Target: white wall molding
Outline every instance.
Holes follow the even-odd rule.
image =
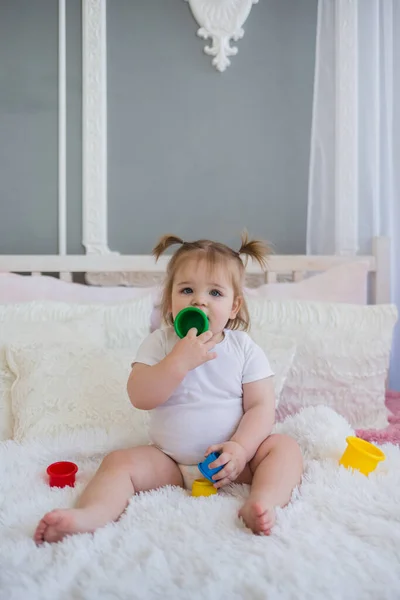
[[[107,198],[107,85],[106,14],[106,0],[82,0],[82,77],[83,99],[82,111],[83,131],[83,165],[82,214],[83,244],[87,254],[109,254],[107,223],[108,219]]]
[[[66,171],[67,167],[66,162],[66,11],[65,0],[59,0],[58,11],[58,251],[60,255],[67,255],[67,202]]]
[[[212,64],[218,71],[223,72],[231,63],[229,57],[237,54],[238,48],[229,44],[231,40],[236,41],[240,40],[244,34],[243,26],[249,15],[253,4],[259,3],[257,0],[186,0],[189,4],[193,15],[200,27],[197,32],[198,36],[205,39],[211,38],[212,44],[204,46],[204,52],[208,55],[213,56]]]

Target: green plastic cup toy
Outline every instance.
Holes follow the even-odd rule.
[[[209,330],[209,323],[207,315],[202,310],[195,307],[188,307],[181,310],[177,315],[174,321],[174,327],[177,334],[180,338],[184,338],[191,328],[197,328],[197,336]]]

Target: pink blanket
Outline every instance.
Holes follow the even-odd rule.
[[[357,436],[370,442],[379,444],[390,443],[400,445],[400,392],[388,390],[386,394],[386,405],[390,413],[388,420],[388,426],[384,429],[380,430],[370,429],[371,430],[360,429],[356,431]],[[299,409],[294,409],[287,406],[279,406],[277,412],[277,421],[282,421],[288,416],[295,413]]]
[[[390,412],[388,420],[389,422],[388,426],[382,430],[357,430],[357,435],[366,440],[377,444],[390,443],[400,445],[400,392],[388,390],[386,394],[386,405]]]

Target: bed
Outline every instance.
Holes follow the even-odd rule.
[[[51,508],[71,506],[107,451],[147,442],[147,413],[133,409],[126,397],[125,384],[137,346],[152,327],[160,325],[157,305],[159,286],[169,257],[156,264],[150,256],[89,255],[85,256],[0,256],[0,598],[52,599],[252,599],[345,598],[398,599],[400,584],[400,449],[390,428],[396,427],[398,395],[385,389],[391,344],[398,311],[390,303],[389,239],[375,238],[371,255],[351,257],[272,256],[266,274],[255,265],[248,265],[246,294],[253,325],[250,333],[269,356],[276,372],[275,389],[278,401],[276,430],[296,437],[305,457],[305,474],[288,507],[279,510],[277,523],[270,537],[253,536],[236,515],[249,490],[244,486],[232,486],[210,498],[192,498],[186,490],[170,487],[135,496],[119,520],[91,534],[69,537],[57,544],[36,547],[31,537],[38,520]],[[338,461],[346,445],[346,437],[355,433],[377,441],[387,457],[369,477],[338,466]],[[79,466],[75,488],[49,488],[45,467],[56,460],[73,460]],[[73,283],[75,273],[84,273],[91,286]]]

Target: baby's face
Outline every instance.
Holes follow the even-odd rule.
[[[215,334],[221,334],[229,319],[234,319],[240,307],[240,298],[235,300],[229,270],[217,265],[211,273],[205,260],[188,259],[178,270],[175,276],[172,290],[171,311],[174,319],[180,310],[190,306],[194,306],[203,310],[208,317],[211,331]]]

